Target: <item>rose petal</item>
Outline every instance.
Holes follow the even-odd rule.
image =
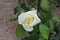
[[[33,27],[27,26],[23,24],[23,28],[28,32],[29,32],[33,31]]]

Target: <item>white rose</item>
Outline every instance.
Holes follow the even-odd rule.
[[[23,13],[22,13],[18,16],[18,20],[19,24],[22,24],[24,29],[29,32],[31,32],[33,30],[33,26],[41,22],[41,21],[37,15],[37,10],[33,10],[35,11],[30,11]]]

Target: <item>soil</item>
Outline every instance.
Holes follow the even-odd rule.
[[[14,11],[14,8],[18,5],[18,1],[16,0],[0,0],[0,40],[20,40],[20,39],[16,37],[15,33],[15,29],[17,24],[17,21],[13,22],[10,22],[9,19],[15,16],[13,15]]]

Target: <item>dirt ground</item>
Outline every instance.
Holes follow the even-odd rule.
[[[0,0],[0,40],[20,40],[20,38],[17,38],[15,34],[15,30],[17,23],[17,21],[13,22],[10,22],[9,19],[15,16],[12,14],[14,13],[14,9],[18,4],[18,0]],[[54,12],[55,14],[53,15],[58,15],[60,18],[60,8],[59,8]]]
[[[60,19],[60,7],[56,9],[53,14],[54,16],[58,16]]]
[[[14,9],[18,4],[18,0],[0,0],[0,40],[19,40],[21,39],[17,38],[15,34],[15,30],[17,22],[10,22],[9,19],[15,16],[12,14],[14,13]]]

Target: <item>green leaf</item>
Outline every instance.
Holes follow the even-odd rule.
[[[46,23],[52,16],[51,13],[51,11],[49,11],[45,13],[43,12],[42,11],[42,15],[43,19],[42,22]]]
[[[46,40],[40,35],[38,40]]]
[[[53,2],[55,0],[50,0],[48,1]]]
[[[18,25],[16,29],[16,35],[17,37],[21,37],[25,36],[25,32],[22,25]]]
[[[57,30],[60,35],[60,24],[58,25],[57,25],[55,30]]]
[[[31,36],[32,36],[36,35],[39,31],[39,25],[38,24],[34,26],[34,30],[31,32]]]
[[[54,30],[54,22],[51,20],[49,20],[49,22],[50,30]]]
[[[49,1],[47,0],[41,0],[41,8],[46,11],[50,10],[49,9]]]
[[[26,8],[26,4],[22,2],[20,5],[21,9],[25,10],[23,11],[28,11],[29,10],[27,6]]]
[[[40,38],[37,40],[44,40],[46,39]]]
[[[21,8],[17,7],[15,8],[14,9],[14,14],[18,13],[20,10],[20,9]]]
[[[48,40],[49,35],[50,31],[48,27],[46,25],[42,24],[41,23],[39,27],[40,31],[40,32],[44,38]]]
[[[37,0],[28,0],[32,3],[33,3]]]
[[[59,18],[56,16],[54,16],[54,20],[57,22],[60,22],[60,18]]]

